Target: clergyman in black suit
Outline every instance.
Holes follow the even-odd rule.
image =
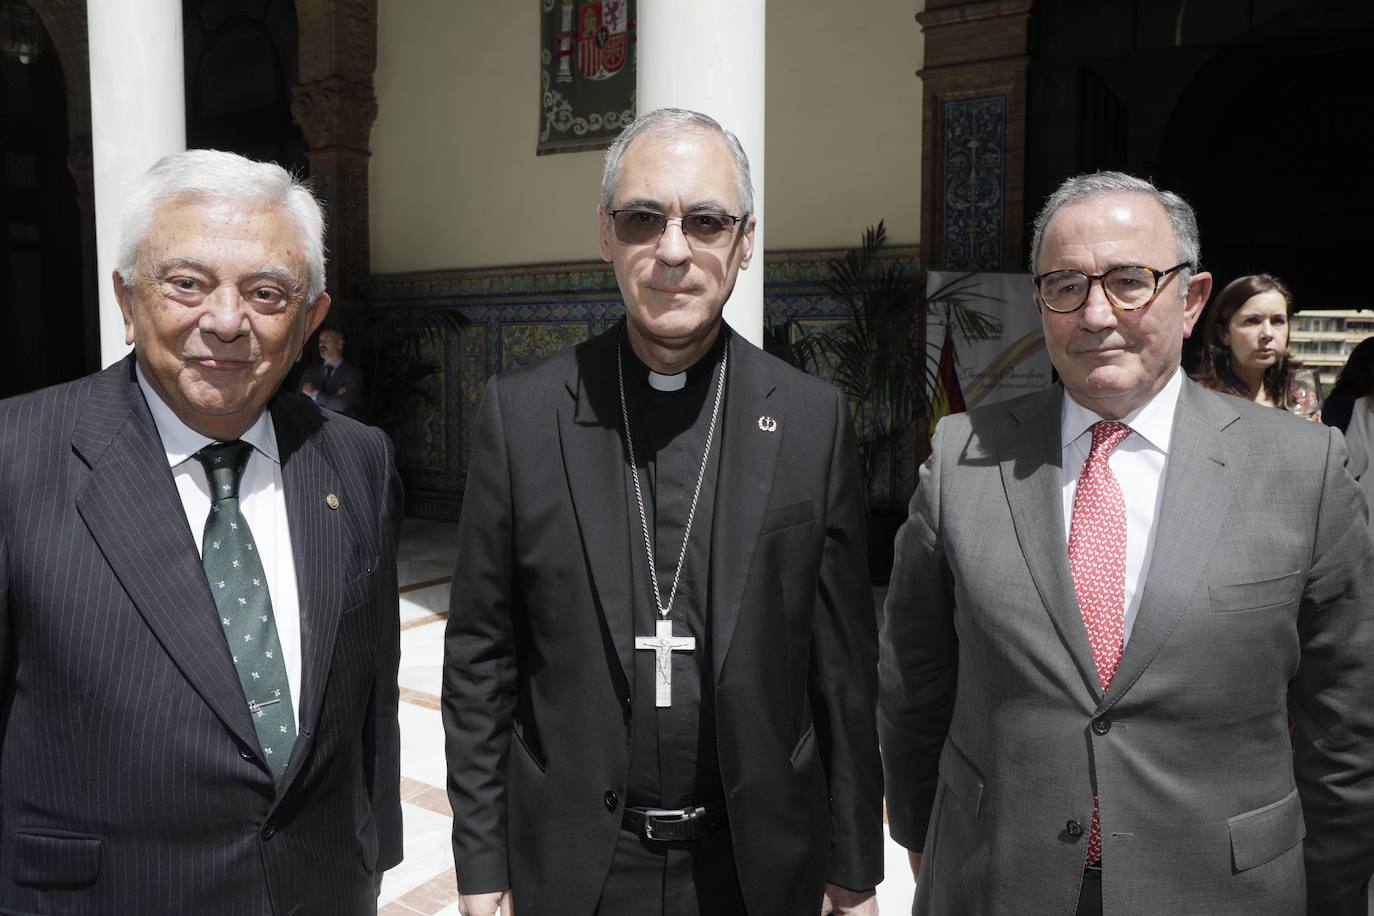
[[[345,334],[339,328],[327,327],[319,332],[318,347],[322,363],[306,369],[302,375],[300,391],[319,405],[343,414],[354,416],[362,393],[363,377],[361,370],[342,358],[346,342]]]
[[[513,906],[520,916],[719,916],[873,912],[882,868],[881,777],[875,726],[876,624],[866,562],[861,486],[847,402],[835,389],[763,353],[722,322],[723,307],[752,253],[755,223],[747,159],[737,139],[704,114],[661,109],[636,120],[608,150],[599,214],[601,255],[613,264],[627,314],[605,333],[570,351],[490,381],[476,421],[446,639],[443,696],[460,913],[485,916]]]
[[[0,911],[19,913],[358,914],[375,912],[379,873],[400,861],[397,595],[394,559],[401,498],[390,445],[384,435],[277,388],[327,310],[321,208],[308,191],[280,168],[221,152],[190,151],[163,158],[142,178],[126,204],[115,286],[134,354],[94,376],[0,403]]]

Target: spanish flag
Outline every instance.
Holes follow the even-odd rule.
[[[966,407],[956,371],[954,343],[950,327],[947,323],[931,403],[931,414],[927,430],[928,437],[932,437],[939,420],[948,415],[965,411]]]

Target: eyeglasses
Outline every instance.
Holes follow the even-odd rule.
[[[1142,266],[1119,266],[1097,275],[1089,275],[1077,270],[1063,270],[1053,271],[1034,277],[1038,303],[1051,311],[1059,313],[1073,312],[1084,306],[1093,281],[1100,281],[1105,296],[1114,307],[1124,310],[1136,310],[1150,305],[1158,295],[1162,279],[1180,269],[1193,267],[1188,261],[1162,271]]]
[[[632,245],[655,244],[671,223],[677,223],[683,233],[694,247],[709,248],[725,247],[732,241],[734,228],[744,220],[743,216],[713,213],[697,213],[679,218],[669,218],[660,213],[636,209],[606,210],[612,220],[616,238],[623,243]]]

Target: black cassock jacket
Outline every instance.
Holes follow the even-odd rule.
[[[631,730],[635,695],[633,563],[644,563],[637,508],[627,490],[615,362],[620,324],[611,331],[536,365],[505,374],[490,382],[476,420],[446,641],[443,700],[458,881],[465,894],[513,888],[520,916],[592,914],[611,862],[629,780]],[[707,595],[718,759],[742,891],[751,916],[810,914],[818,911],[824,882],[860,889],[874,886],[882,876],[881,774],[875,730],[876,626],[866,563],[860,477],[847,405],[839,392],[731,335],[727,386],[718,429],[721,450],[712,507]]]

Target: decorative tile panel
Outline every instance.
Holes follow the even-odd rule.
[[[398,454],[406,486],[408,514],[432,518],[456,519],[462,499],[476,414],[487,378],[502,371],[529,364],[602,332],[623,316],[624,307],[612,269],[602,261],[525,267],[374,276],[369,287],[372,302],[419,313],[453,309],[470,323],[445,338],[440,373],[433,382],[440,402],[433,414],[398,443]],[[769,253],[764,264],[765,322],[770,326],[793,319],[804,330],[821,330],[846,317],[845,308],[831,299],[824,287],[828,261],[844,254],[840,250]],[[902,450],[894,456],[874,492],[910,494],[915,478],[915,455]],[[893,247],[884,256],[918,268],[918,250],[911,247]]]
[[[999,94],[985,97],[942,100],[943,151],[940,175],[943,183],[939,225],[943,247],[943,267],[952,270],[1000,270],[1005,226],[1005,205],[1007,96]]]

